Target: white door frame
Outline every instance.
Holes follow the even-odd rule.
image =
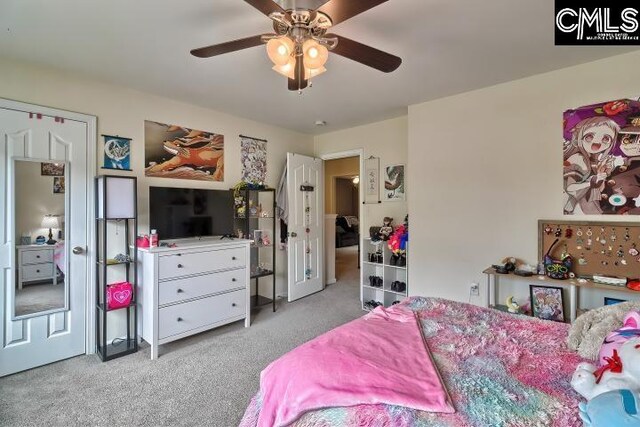
[[[359,172],[360,182],[362,182],[364,167],[364,148],[357,148],[359,149],[354,149],[342,151],[323,154],[319,156],[323,161],[334,160],[351,157],[359,157]],[[365,211],[363,207],[364,196],[363,185],[358,185],[359,193],[359,206],[358,210],[359,214],[359,240],[360,254],[359,265],[361,266],[360,271],[360,283],[362,283],[362,277],[363,271],[362,267],[363,257],[363,242],[364,240],[362,226],[365,222],[364,219]],[[362,302],[362,286],[359,286],[360,290],[360,299]],[[324,235],[323,237],[323,242],[326,241]],[[324,263],[328,262],[325,258]],[[326,199],[324,202],[326,208]]]
[[[93,246],[95,235],[95,210],[94,179],[96,175],[97,116],[79,113],[0,98],[0,108],[12,110],[29,112],[86,123],[87,127],[87,146],[86,175],[88,192],[87,197],[87,244],[86,253],[87,273],[85,315],[86,326],[85,331],[85,354],[95,353],[95,289],[94,285],[96,272],[95,265],[95,252]]]

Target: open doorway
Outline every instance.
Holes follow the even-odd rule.
[[[335,216],[335,235],[329,237],[335,244],[335,277],[338,285],[359,287],[360,277],[359,267],[360,259],[361,222],[360,209],[361,205],[360,198],[360,155],[349,154],[345,153],[345,157],[333,157],[325,161],[325,213],[330,217]]]

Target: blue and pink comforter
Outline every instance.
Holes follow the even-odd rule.
[[[508,314],[471,305],[433,298],[413,297],[401,303],[415,312],[433,359],[451,399],[456,413],[427,412],[407,407],[384,404],[359,404],[351,406],[331,407],[307,412],[290,425],[298,427],[363,426],[435,426],[439,427],[464,426],[518,427],[523,426],[555,426],[562,427],[581,426],[577,408],[580,398],[572,389],[569,382],[575,367],[583,359],[567,348],[565,342],[569,325]],[[265,402],[273,401],[273,396],[265,398],[259,392],[251,401],[241,422],[241,427],[256,427]],[[288,396],[277,396],[284,403]],[[371,341],[362,346],[372,346]]]

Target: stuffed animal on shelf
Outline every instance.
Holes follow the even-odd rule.
[[[607,427],[640,426],[640,396],[628,389],[622,389],[602,393],[588,402],[579,404],[579,414],[583,422],[585,427]]]
[[[515,300],[513,296],[509,296],[506,300],[505,304],[506,302],[507,309],[510,313],[514,313],[515,314],[520,313],[520,307]]]
[[[571,382],[572,387],[580,394],[588,400],[590,400],[603,393],[614,390],[628,389],[635,393],[640,392],[640,338],[634,338],[626,342],[620,347],[619,351],[614,349],[611,357],[606,357],[607,365],[598,367],[590,363],[580,363],[576,369],[572,377]]]
[[[379,231],[379,235],[382,240],[387,241],[393,232],[393,225],[392,227],[393,218],[389,217],[384,217],[383,221],[383,225],[380,229]]]
[[[604,340],[599,352],[598,365],[603,366],[607,365],[607,361],[606,358],[612,356],[614,350],[619,350],[622,345],[630,339],[640,337],[640,311],[631,311],[623,318],[623,326],[607,335],[607,336]]]

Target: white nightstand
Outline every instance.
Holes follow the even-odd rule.
[[[24,283],[37,281],[50,280],[56,285],[56,270],[54,260],[54,245],[21,245],[17,247],[18,272],[17,281],[18,289],[22,289]]]

